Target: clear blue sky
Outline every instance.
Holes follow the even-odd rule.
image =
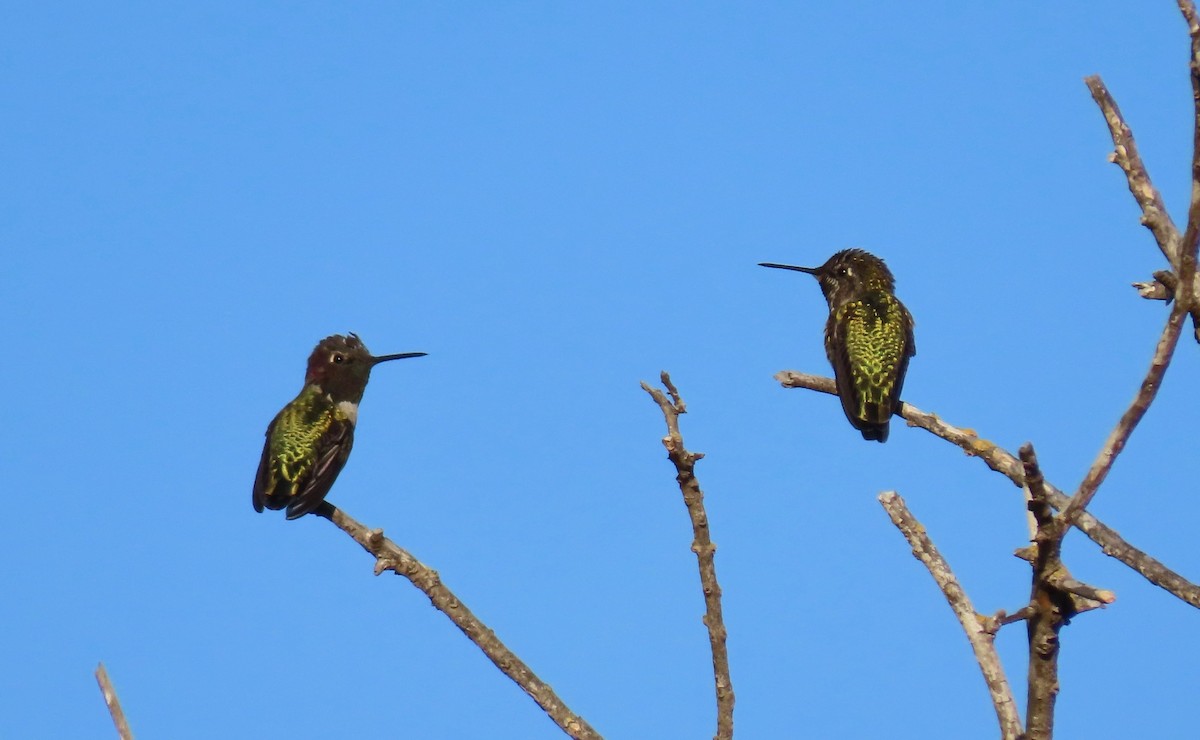
[[[1191,108],[1184,23],[1170,0],[1108,0],[1090,3],[409,3],[40,3],[9,7],[0,35],[0,188],[8,416],[0,435],[6,514],[1,520],[0,737],[105,739],[113,734],[91,672],[104,659],[140,738],[333,738],[361,730],[404,738],[561,738],[547,718],[404,579],[372,576],[370,558],[324,520],[254,514],[249,495],[266,423],[301,386],[305,356],[323,335],[356,330],[375,353],[422,350],[429,357],[379,368],[364,400],[354,454],[329,499],[437,568],[448,585],[578,711],[609,738],[699,739],[713,734],[712,677],[689,524],[661,445],[662,415],[637,384],[669,369],[690,405],[683,431],[700,462],[725,600],[740,738],[993,738],[997,733],[984,685],[951,610],[874,499],[882,489],[900,490],[943,550],[981,611],[1018,608],[1028,593],[1028,567],[1010,554],[1028,539],[1019,490],[945,442],[897,423],[886,446],[861,441],[831,397],[779,388],[770,376],[782,368],[828,373],[820,341],[825,305],[809,277],[755,267],[764,260],[816,265],[837,249],[859,245],[887,258],[918,327],[905,398],[1011,448],[1032,439],[1051,481],[1073,490],[1140,381],[1166,313],[1127,287],[1164,265],[1109,154],[1109,135],[1080,78],[1101,72],[1134,128],[1152,173],[1180,222],[1187,199]],[[1084,615],[1065,631],[1059,725],[1063,738],[1191,737],[1199,675],[1197,613],[1073,535],[1066,556],[1076,576],[1119,594],[1111,609]],[[1091,508],[1110,525],[1192,579],[1200,578],[1194,434],[1198,346],[1185,341],[1151,412]],[[999,638],[1011,679],[1023,691],[1024,629],[1016,626]]]

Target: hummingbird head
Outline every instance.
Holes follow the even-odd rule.
[[[308,359],[305,385],[315,384],[336,401],[347,401],[358,403],[361,399],[373,367],[382,362],[393,360],[424,356],[423,352],[405,353],[373,357],[356,334],[351,333],[347,336],[335,335],[327,337],[319,342]]]
[[[883,260],[861,249],[847,249],[835,253],[820,267],[812,268],[772,263],[758,263],[762,266],[798,271],[810,274],[817,278],[825,298],[831,309],[861,297],[865,293],[873,290],[894,291],[894,278]]]

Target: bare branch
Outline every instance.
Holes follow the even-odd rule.
[[[1061,561],[1061,543],[1067,528],[1054,518],[1052,508],[1047,499],[1042,477],[1032,445],[1024,444],[1020,452],[1030,495],[1029,508],[1037,524],[1031,563],[1033,568],[1030,604],[1032,611],[1027,618],[1029,651],[1026,725],[1028,729],[1028,740],[1050,740],[1053,735],[1054,708],[1059,687],[1058,680],[1059,632],[1074,614],[1073,603],[1062,593],[1049,585],[1049,575],[1065,568]]]
[[[1019,452],[1030,497],[1027,505],[1035,524],[1032,547],[1023,548],[1015,554],[1031,563],[1037,572],[1038,580],[1059,591],[1069,594],[1073,605],[1071,614],[1102,607],[1116,600],[1112,591],[1095,588],[1074,579],[1060,560],[1061,544],[1070,527],[1069,521],[1063,514],[1054,519],[1052,507],[1048,500],[1049,493],[1032,444],[1026,443],[1020,448]],[[1048,549],[1055,560],[1049,565],[1045,564]]]
[[[925,529],[907,508],[903,499],[894,491],[887,491],[879,495],[879,500],[893,522],[911,546],[914,556],[924,564],[939,586],[967,635],[990,693],[1004,740],[1016,740],[1022,737],[1022,727],[1014,699],[994,644],[995,629],[989,629],[988,619],[977,614],[969,598],[956,579],[948,564],[930,539]]]
[[[1030,605],[1026,616],[1029,646],[1027,720],[1028,740],[1051,740],[1053,733],[1054,709],[1059,686],[1058,677],[1059,633],[1072,617],[1082,612],[1102,607],[1116,599],[1111,591],[1097,589],[1072,578],[1061,558],[1062,542],[1070,527],[1069,520],[1062,516],[1056,518],[1048,498],[1048,491],[1032,445],[1026,442],[1019,451],[1030,496],[1028,507],[1037,524],[1033,546],[1018,551],[1018,556],[1028,559],[1033,568]]]
[[[733,714],[735,698],[731,680],[726,642],[727,630],[723,620],[721,598],[722,592],[717,579],[714,558],[716,547],[711,540],[707,516],[703,502],[704,496],[694,472],[696,461],[702,458],[704,454],[689,452],[685,447],[679,428],[679,415],[686,412],[686,406],[665,370],[659,377],[669,393],[670,399],[661,391],[642,381],[641,386],[659,406],[665,418],[668,433],[662,440],[671,461],[676,466],[678,483],[692,523],[694,538],[691,549],[697,556],[706,609],[704,623],[708,629],[712,654],[717,710],[717,727],[716,740],[731,740],[733,733]]]
[[[1160,194],[1153,184],[1141,158],[1134,138],[1115,101],[1098,75],[1085,77],[1085,82],[1106,120],[1115,148],[1109,158],[1125,172],[1130,191],[1142,211],[1141,223],[1150,230],[1171,267],[1192,289],[1186,293],[1155,273],[1156,283],[1132,283],[1143,298],[1159,300],[1177,298],[1192,312],[1195,339],[1200,343],[1200,306],[1193,306],[1192,296],[1200,293],[1200,286],[1196,286],[1195,261],[1197,235],[1200,231],[1200,181],[1197,174],[1200,170],[1200,97],[1196,97],[1196,118],[1192,200],[1187,231],[1182,237],[1167,212]],[[1196,33],[1195,10],[1190,0],[1178,0],[1189,27],[1193,51],[1190,65],[1194,96],[1200,96],[1200,80],[1197,76],[1197,51],[1200,40]]]
[[[1126,176],[1130,192],[1142,210],[1141,223],[1151,231],[1160,249],[1174,270],[1178,264],[1176,257],[1179,241],[1179,233],[1167,211],[1161,195],[1152,183],[1141,157],[1132,133],[1115,102],[1099,75],[1085,77],[1085,82],[1106,120],[1115,148],[1109,159],[1122,169]]]
[[[498,668],[528,694],[567,735],[578,740],[601,740],[601,736],[581,717],[570,710],[549,685],[544,682],[522,661],[440,581],[439,574],[384,536],[381,529],[370,530],[327,501],[312,513],[327,519],[357,542],[376,559],[375,575],[389,570],[404,577],[429,597],[434,607],[446,615],[469,639],[477,645]]]
[[[1077,491],[1065,508],[1061,508],[1060,520],[1065,523],[1072,522],[1089,504],[1134,430],[1146,412],[1156,396],[1179,339],[1186,314],[1186,306],[1177,301],[1170,314],[1162,335],[1159,340],[1148,371],[1132,403],[1122,416],[1108,438]]]
[[[986,629],[994,635],[1001,627],[1028,619],[1035,611],[1033,607],[1028,604],[1012,614],[1008,614],[1005,610],[1001,610],[991,617],[986,617]]]
[[[1029,491],[1031,500],[1029,508],[1037,526],[1041,527],[1052,515],[1047,499],[1046,483],[1034,450],[1030,443],[1026,443],[1019,450],[1023,471],[1025,486]],[[1035,538],[1038,533],[1034,531]]]
[[[1170,569],[1154,558],[1125,541],[1119,534],[1086,511],[1074,515],[1073,524],[1103,549],[1105,554],[1118,560],[1144,576],[1149,581],[1173,594],[1193,607],[1200,608],[1200,587]],[[943,421],[935,414],[926,412],[905,401],[898,414],[912,426],[917,426],[963,449],[968,455],[978,457],[993,470],[1007,477],[1018,487],[1024,486],[1024,475],[1021,462],[1008,451],[981,437],[972,430],[954,426]],[[801,388],[836,395],[834,379],[791,371],[781,371],[774,376],[784,388]],[[1068,505],[1069,497],[1047,481],[1045,485],[1047,497],[1052,506],[1060,510]]]
[[[1173,272],[1163,270],[1153,272],[1154,281],[1145,282],[1135,282],[1131,285],[1138,290],[1140,296],[1146,299],[1170,301],[1174,299],[1178,288],[1179,279]]]
[[[1079,581],[1062,572],[1055,572],[1048,575],[1047,581],[1056,588],[1064,592],[1077,596],[1075,611],[1081,613],[1090,609],[1101,608],[1116,601],[1116,593],[1106,589],[1099,589]]]
[[[107,706],[119,736],[120,740],[133,740],[133,736],[112,683],[102,662],[100,662],[95,672],[95,676],[102,692],[104,700]]]
[[[1189,310],[1194,308],[1192,298],[1197,292],[1194,283],[1197,245],[1200,240],[1200,23],[1192,0],[1179,0],[1178,4],[1188,26],[1191,48],[1189,67],[1194,103],[1192,186],[1187,226],[1178,253],[1178,261],[1174,264],[1180,277],[1180,290],[1176,300]],[[1200,324],[1196,331],[1200,334]]]

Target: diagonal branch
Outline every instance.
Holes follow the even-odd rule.
[[[376,559],[375,572],[377,576],[387,569],[403,576],[429,597],[434,607],[443,613],[473,642],[477,645],[498,668],[528,694],[567,735],[578,740],[601,740],[601,736],[581,717],[570,710],[549,685],[544,682],[522,661],[440,581],[439,574],[384,536],[382,530],[370,530],[327,501],[312,513],[327,519],[357,542]]]
[[[1107,476],[1117,457],[1124,448],[1130,436],[1150,406],[1157,394],[1178,342],[1186,314],[1185,305],[1178,300],[1170,313],[1167,323],[1159,340],[1148,371],[1133,401],[1117,423],[1085,477],[1076,493],[1059,515],[1060,521],[1068,523],[1076,519],[1086,508]]]
[[[735,699],[730,674],[726,642],[727,630],[723,620],[721,598],[722,592],[716,577],[714,557],[716,547],[711,540],[707,516],[703,502],[704,496],[694,472],[695,464],[704,454],[689,452],[685,447],[679,429],[679,416],[686,412],[686,406],[665,370],[660,376],[669,396],[642,381],[641,386],[654,400],[663,412],[668,432],[662,441],[677,472],[677,478],[692,524],[694,535],[692,549],[697,556],[706,609],[704,623],[708,629],[712,654],[717,708],[717,732],[714,740],[731,740],[733,733],[733,714]]]
[[[95,676],[102,692],[104,699],[121,740],[133,740],[133,735],[127,721],[112,683],[102,662],[100,662],[95,672]]]
[[[934,545],[924,528],[908,509],[903,499],[894,491],[887,491],[879,495],[879,500],[895,525],[910,544],[915,557],[923,563],[934,578],[961,624],[972,647],[991,696],[1004,740],[1017,740],[1022,737],[1022,728],[1015,701],[994,644],[995,629],[988,630],[987,618],[981,618],[973,607],[969,598],[958,582],[946,561]]]
[[[1151,556],[1128,543],[1115,531],[1086,511],[1081,511],[1074,517],[1073,524],[1101,547],[1105,554],[1118,560],[1144,576],[1149,581],[1173,594],[1193,607],[1200,608],[1200,587],[1173,571]],[[968,455],[980,458],[991,469],[1007,477],[1018,486],[1024,486],[1024,476],[1021,462],[1009,452],[971,430],[957,427],[943,421],[935,414],[926,412],[905,401],[898,412],[911,426],[917,426],[963,449]],[[781,371],[774,376],[784,388],[801,388],[836,395],[834,381],[830,378],[791,371]],[[1052,506],[1060,510],[1066,507],[1070,498],[1059,489],[1046,482],[1047,498]]]
[[[1141,223],[1151,231],[1160,249],[1174,270],[1178,267],[1177,254],[1180,235],[1168,213],[1161,195],[1152,182],[1141,158],[1136,142],[1117,105],[1099,75],[1085,76],[1085,82],[1106,120],[1115,148],[1109,159],[1120,167],[1126,176],[1130,192],[1142,211]]]

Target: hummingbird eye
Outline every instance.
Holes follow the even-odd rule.
[[[344,362],[345,358],[341,353],[334,353],[331,359],[336,364],[340,364]]]

